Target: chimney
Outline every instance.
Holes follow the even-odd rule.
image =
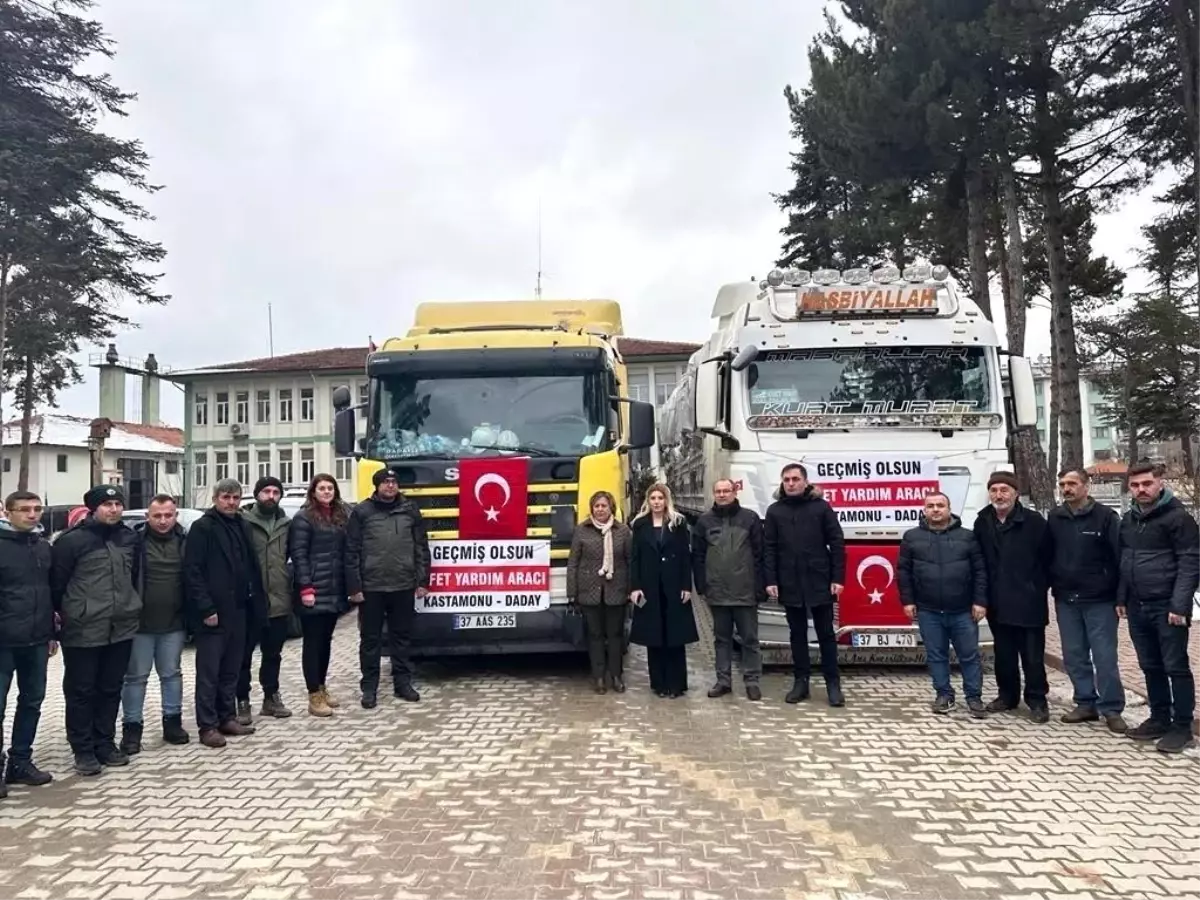
[[[99,372],[99,417],[113,421],[125,421],[125,410],[126,372],[120,365],[120,359],[115,343],[110,343],[104,358],[104,364],[98,366]]]
[[[145,360],[142,378],[141,405],[141,422],[145,425],[160,425],[160,387],[161,381],[157,374],[159,367],[154,354],[150,353]]]

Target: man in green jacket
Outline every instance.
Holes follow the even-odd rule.
[[[293,604],[291,571],[288,562],[288,545],[290,520],[278,505],[283,493],[281,481],[271,475],[259,479],[255,486],[255,504],[242,512],[243,520],[248,524],[268,603],[268,618],[266,622],[250,623],[247,629],[246,649],[237,687],[237,721],[248,726],[252,720],[250,700],[252,658],[256,645],[261,647],[259,682],[264,694],[260,715],[285,719],[293,714],[281,700],[279,680],[282,650],[287,637],[288,623]]]
[[[73,753],[76,773],[87,776],[100,774],[102,766],[125,766],[130,760],[115,744],[116,720],[133,640],[139,629],[142,604],[132,578],[137,536],[121,522],[125,498],[120,486],[99,485],[85,493],[84,503],[90,513],[80,524],[62,533],[52,547],[51,598],[60,622],[59,638],[64,658],[64,687],[67,737]]]

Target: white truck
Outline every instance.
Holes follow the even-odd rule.
[[[993,471],[1009,467],[1008,427],[1033,425],[1037,416],[1030,362],[1002,350],[994,326],[941,266],[915,265],[903,269],[772,270],[766,280],[722,286],[713,307],[714,331],[689,362],[686,375],[660,412],[660,436],[665,474],[682,512],[693,517],[709,507],[715,480],[732,479],[741,504],[763,515],[775,496],[784,463],[801,462],[837,513],[846,538],[846,584],[838,605],[839,650],[845,661],[916,662],[924,658],[918,631],[902,612],[895,572],[902,533],[918,524],[926,492],[944,491],[967,528],[987,501],[986,481]],[[771,602],[760,607],[760,637],[767,662],[791,662],[788,633],[783,607]],[[992,642],[985,623],[980,643]]]

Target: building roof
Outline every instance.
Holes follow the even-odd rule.
[[[167,377],[172,380],[198,376],[237,373],[263,373],[305,371],[365,371],[368,347],[335,347],[213,365],[193,369],[172,371]],[[699,348],[700,344],[621,337],[616,340],[621,353],[626,358],[675,356],[688,357]]]
[[[105,444],[105,450],[156,454],[177,455],[183,453],[184,437],[182,429],[125,422],[113,422],[111,433]],[[56,413],[35,415],[31,422],[31,443],[35,445],[86,449],[93,419]],[[21,439],[21,420],[13,420],[4,424],[3,445],[9,448],[19,446]]]
[[[1095,463],[1087,469],[1089,475],[1096,476],[1124,476],[1128,470],[1128,463],[1117,460],[1102,460]]]

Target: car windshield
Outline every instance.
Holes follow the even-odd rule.
[[[603,389],[602,374],[529,374],[513,375],[480,373],[426,376],[385,375],[378,379],[375,395],[376,426],[368,436],[367,455],[384,460],[425,457],[452,458],[518,453],[545,456],[581,456],[607,449],[609,438],[609,403]]]
[[[993,404],[985,348],[915,347],[874,348],[821,348],[763,352],[748,369],[749,407],[751,417],[836,414],[865,415],[990,412]]]

